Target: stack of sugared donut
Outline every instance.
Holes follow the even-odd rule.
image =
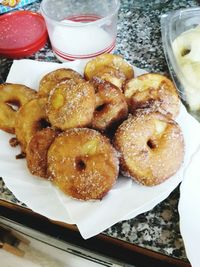
[[[90,61],[86,64],[83,77],[73,69],[61,69],[51,72],[44,76],[40,82],[38,93],[21,85],[11,85],[5,84],[0,86],[0,93],[1,97],[0,104],[4,109],[1,108],[0,119],[0,129],[15,133],[17,139],[27,160],[27,165],[31,173],[50,180],[68,195],[74,198],[83,200],[96,199],[102,199],[116,182],[119,171],[144,185],[157,185],[173,175],[180,168],[184,154],[184,145],[183,136],[180,128],[174,120],[179,111],[180,101],[173,83],[164,76],[157,74],[147,74],[134,78],[134,70],[120,55],[104,54]],[[27,91],[26,102],[20,94],[16,96],[15,86]],[[20,107],[17,111],[13,106],[16,102]],[[10,120],[14,113],[14,119]]]

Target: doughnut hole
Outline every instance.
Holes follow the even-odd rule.
[[[160,184],[177,172],[182,163],[184,155],[184,142],[181,130],[177,123],[161,113],[146,111],[141,111],[132,116],[131,116],[119,126],[115,135],[114,142],[115,148],[120,152],[121,156],[120,163],[121,161],[121,168],[124,175],[132,177],[132,179],[142,184],[149,186]]]
[[[41,118],[36,122],[35,123],[35,127],[34,127],[36,131],[39,131],[46,128],[51,127],[51,125],[47,120],[47,118]]]
[[[109,104],[110,103],[104,103],[99,105],[95,108],[95,112],[105,112]]]
[[[157,146],[155,142],[153,141],[155,140],[149,139],[147,142],[147,146],[151,149],[155,149]]]
[[[11,99],[5,102],[9,107],[12,107],[10,108],[14,111],[18,111],[21,106],[21,101],[20,103],[19,99]]]
[[[117,179],[119,168],[117,155],[115,150],[112,146],[107,138],[94,130],[86,128],[75,128],[67,130],[59,135],[52,144],[48,152],[48,172],[53,183],[57,185],[64,193],[74,198],[83,200],[96,199],[101,199],[112,187]]]
[[[86,168],[86,164],[83,158],[78,157],[75,159],[76,169],[79,171],[84,171]]]

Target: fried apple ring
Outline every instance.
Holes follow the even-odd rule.
[[[178,115],[180,107],[180,102],[178,94],[176,89],[174,85],[171,80],[166,77],[162,75],[153,73],[148,73],[150,74],[145,74],[132,79],[125,84],[124,93],[129,107],[130,113],[134,113],[136,109],[147,108],[151,107],[154,111],[158,111],[164,113],[166,113],[172,117],[170,118],[174,118]]]
[[[122,92],[116,87],[112,84],[108,82],[102,80],[95,77],[95,78],[92,79],[92,84],[94,85],[95,91],[95,100],[96,98],[95,105],[95,109],[91,126],[93,128],[101,131],[105,131],[109,129],[113,126],[116,126],[126,118],[128,114],[128,107],[124,96]]]
[[[26,156],[27,164],[29,171],[34,175],[36,175],[44,178],[48,178],[47,171],[47,153],[50,146],[58,134],[59,133],[51,128],[45,128],[40,131],[36,132],[32,137],[30,141],[27,146],[26,152]]]
[[[76,83],[72,80],[66,80],[57,85],[51,93],[48,100],[47,109],[47,113],[50,123],[54,126],[62,130],[66,130],[66,129],[78,127],[82,127],[86,126],[91,123],[95,106],[95,95],[93,86],[88,82]]]
[[[51,126],[50,125],[47,119],[46,112],[46,105],[47,101],[46,98],[37,98],[30,101],[24,105],[19,109],[18,114],[16,121],[16,136],[21,146],[23,152],[26,152],[26,149],[27,145],[32,137],[36,132],[41,130],[46,127]]]
[[[6,83],[0,85],[0,129],[1,129],[9,133],[15,133],[15,125],[17,114],[19,108],[30,100],[36,97],[36,91],[25,86],[20,84],[16,84]]]
[[[84,128],[74,128],[61,133],[54,141],[50,147],[48,153],[48,169],[52,182],[58,186],[64,193],[74,198],[83,200],[98,199],[102,199],[105,194],[112,188],[118,176],[118,169],[119,167],[117,155],[115,150],[110,143],[108,139],[95,130]]]
[[[150,112],[146,110],[145,112],[138,112],[135,116],[131,116],[119,126],[116,132],[114,140],[114,145],[121,155],[121,169],[125,176],[129,176],[136,181],[144,185],[151,186],[156,185],[161,183],[174,174],[175,174],[180,167],[182,163],[184,155],[184,142],[182,133],[179,125],[168,117],[158,112]]]
[[[110,82],[121,89],[123,84],[125,80],[130,79],[134,77],[134,73],[133,69],[122,57],[118,55],[108,54],[103,54],[99,56],[98,56],[87,63],[85,67],[84,73],[85,79],[90,80],[95,76]]]
[[[71,79],[78,83],[83,81],[83,77],[77,72],[71,69],[60,68],[45,75],[41,80],[39,86],[39,95],[42,96],[48,96],[51,90],[59,83],[64,80],[69,80]]]
[[[122,91],[122,89],[123,85],[126,80],[126,77],[124,73],[115,68],[106,66],[101,66],[103,67],[99,67],[98,71],[95,76],[92,77],[97,77],[101,79],[109,82],[117,87]]]

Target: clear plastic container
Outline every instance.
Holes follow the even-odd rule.
[[[81,0],[43,0],[41,4],[41,13],[45,19],[53,51],[57,58],[62,61],[91,58],[101,54],[110,52],[114,49],[117,32],[117,17],[119,6],[119,0],[95,0],[97,1],[89,0],[85,1]]]
[[[197,27],[200,25],[200,8],[190,8],[177,11],[162,15],[161,20],[161,26],[163,45],[166,58],[171,75],[183,101],[190,112],[200,121],[200,28]]]

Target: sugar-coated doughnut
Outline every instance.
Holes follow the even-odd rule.
[[[48,178],[47,171],[47,153],[50,146],[53,141],[58,134],[59,133],[49,127],[37,132],[33,135],[30,141],[27,146],[26,151],[26,155],[27,165],[30,172],[34,175],[36,175],[44,178]]]
[[[119,167],[117,153],[110,143],[108,139],[95,130],[84,128],[74,128],[61,133],[54,141],[50,147],[48,153],[48,170],[51,180],[55,184],[66,194],[74,198],[83,200],[96,199],[101,199],[113,186],[118,176],[118,169]]]
[[[91,125],[94,128],[101,131],[105,131],[118,124],[127,117],[128,113],[128,107],[124,96],[122,92],[116,87],[112,84],[98,78],[94,77],[92,80],[92,84],[94,85],[95,91],[95,109]]]
[[[51,90],[60,82],[64,80],[69,80],[71,79],[77,82],[77,83],[83,81],[83,77],[77,72],[71,69],[67,68],[60,68],[45,75],[41,80],[39,86],[39,95],[44,96],[48,96]]]
[[[1,129],[9,133],[15,133],[15,124],[17,113],[19,108],[30,100],[36,97],[36,91],[25,86],[20,84],[16,84],[6,83],[0,85],[0,129]]]
[[[169,115],[174,118],[178,115],[180,106],[180,102],[178,94],[176,89],[174,85],[171,80],[166,77],[162,75],[153,73],[145,74],[132,79],[127,82],[124,88],[124,93],[131,113],[134,113],[136,109],[147,108],[151,107],[154,111],[158,111]]]
[[[96,57],[88,62],[85,67],[84,71],[84,75],[87,80],[90,80],[95,76],[110,82],[121,89],[123,84],[125,80],[130,79],[134,77],[134,73],[133,68],[119,55],[107,54],[103,54],[101,55]]]
[[[21,146],[23,152],[26,152],[26,148],[28,143],[34,134],[38,131],[42,130],[42,129],[47,127],[50,125],[47,119],[46,112],[46,105],[47,101],[46,98],[37,98],[30,101],[24,105],[19,109],[18,114],[16,121],[16,125],[15,130],[16,136]]]
[[[184,144],[182,132],[178,124],[167,116],[157,112],[148,112],[147,110],[138,112],[135,116],[131,116],[119,126],[116,132],[114,140],[114,145],[121,155],[121,169],[124,174],[131,177],[139,183],[149,186],[160,184],[168,178],[175,174],[180,167],[184,156]]]
[[[72,80],[68,80],[60,83],[53,89],[48,99],[47,110],[47,115],[51,124],[56,127],[63,130],[70,129],[68,128],[82,127],[86,126],[91,123],[95,106],[95,94],[93,86],[88,82],[76,83]]]

